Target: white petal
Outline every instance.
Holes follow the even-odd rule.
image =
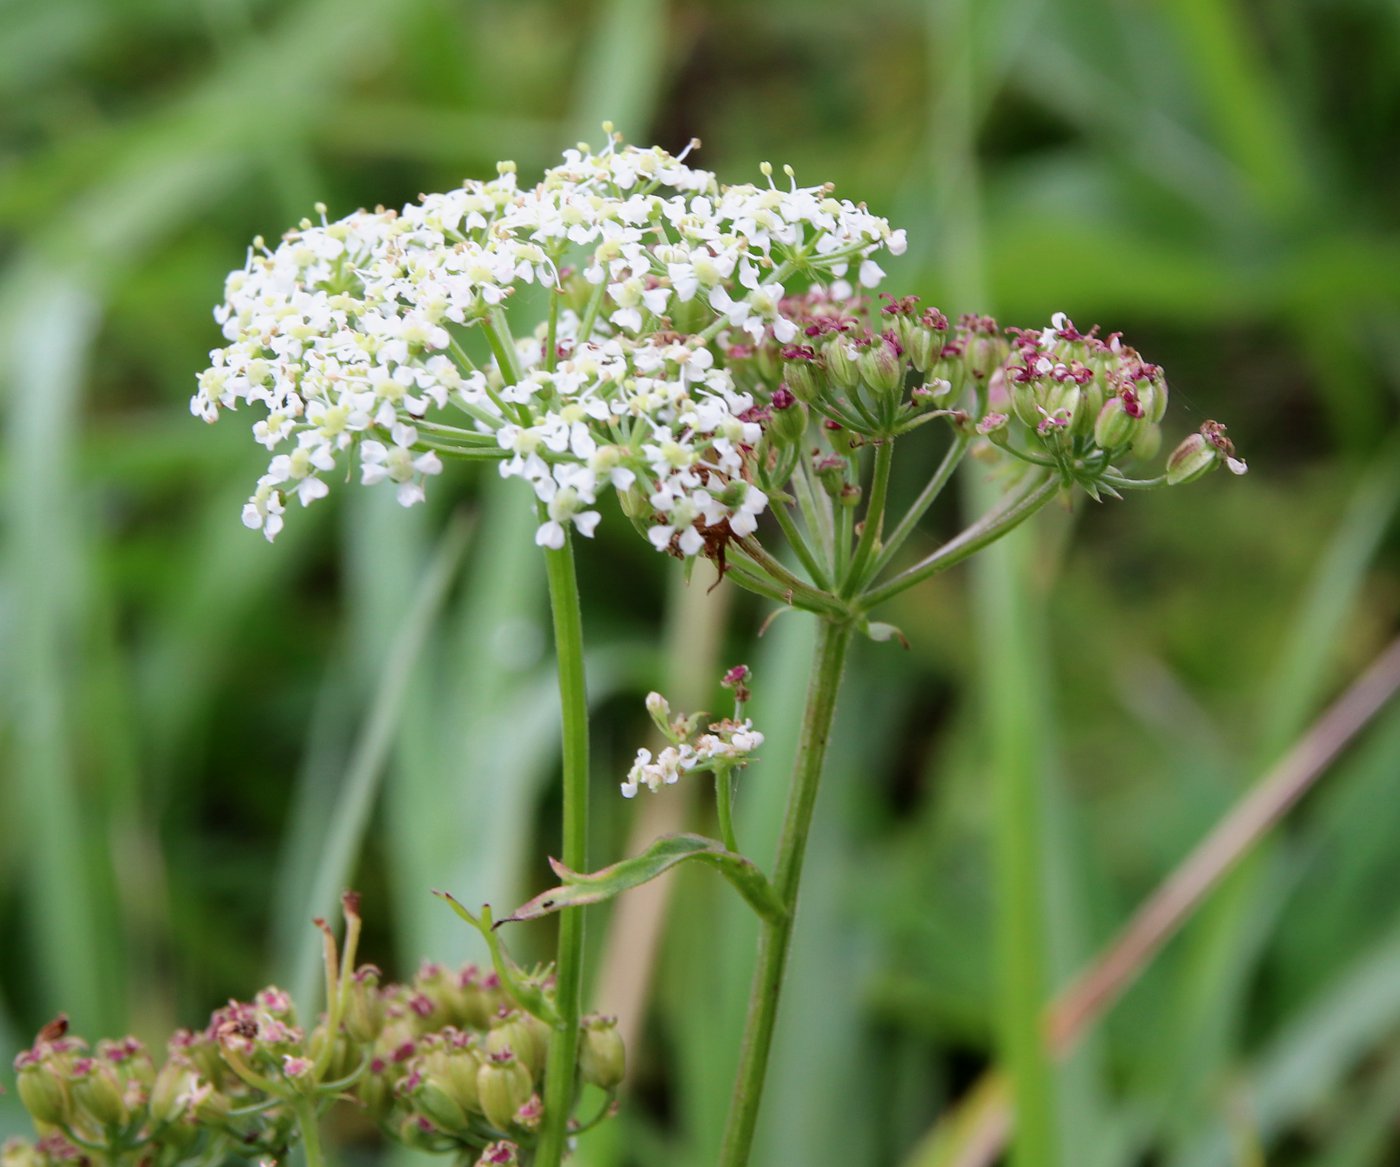
[[[536,545],[556,550],[562,549],[564,542],[564,528],[559,522],[551,520],[540,526],[536,532],[535,537]]]

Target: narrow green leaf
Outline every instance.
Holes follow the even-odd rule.
[[[560,1019],[557,1009],[541,987],[544,978],[542,974],[528,975],[507,956],[497,935],[489,904],[484,904],[479,914],[474,914],[449,893],[436,889],[433,894],[448,904],[451,909],[483,937],[489,949],[494,969],[503,987],[516,1003],[534,1016],[552,1026],[559,1026]]]
[[[610,900],[621,893],[649,882],[673,867],[690,859],[712,866],[727,879],[763,919],[780,919],[786,912],[767,878],[753,862],[743,856],[727,851],[720,841],[692,834],[676,834],[660,838],[643,853],[591,873],[577,873],[551,858],[551,866],[562,881],[560,886],[546,891],[530,900],[500,922],[518,922],[536,919],[568,907],[582,906]]]

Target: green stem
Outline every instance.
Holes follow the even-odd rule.
[[[789,544],[798,556],[816,586],[825,591],[831,590],[831,582],[809,545],[787,511],[786,503],[782,499],[774,497],[771,510]]]
[[[850,622],[824,619],[820,624],[804,716],[772,883],[786,910],[781,920],[763,922],[739,1064],[719,1161],[722,1167],[742,1167],[749,1162],[776,1018],[786,960],[796,914],[802,864],[833,719],[846,653],[854,626]]]
[[[1167,484],[1167,478],[1165,474],[1149,479],[1133,479],[1111,472],[1100,473],[1098,480],[1107,485],[1118,489],[1145,490],[1155,489]]]
[[[550,292],[547,322],[546,345],[544,356],[546,371],[554,372],[557,362],[557,333],[558,315],[561,293],[555,289]]]
[[[812,479],[811,461],[803,455],[798,461],[797,471],[792,478],[793,492],[803,516],[804,523],[829,564],[836,568],[835,539],[829,501],[824,497],[818,498]]]
[[[414,423],[415,428],[422,432],[447,438],[472,446],[494,447],[498,445],[496,435],[424,419],[417,419]],[[499,418],[492,420],[498,422]]]
[[[581,609],[570,534],[568,530],[563,548],[545,551],[561,703],[562,741],[563,832],[560,859],[574,871],[588,871],[588,709],[584,673]],[[545,1072],[544,1109],[534,1167],[557,1167],[563,1156],[574,1098],[582,993],[584,942],[584,917],[582,908],[560,912],[556,966],[556,1007],[559,1019],[550,1040]],[[541,521],[548,519],[541,502]]]
[[[795,575],[780,563],[771,557],[752,536],[746,536],[735,541],[735,545],[782,589],[788,601],[818,612],[824,612],[834,618],[846,615],[847,609],[844,604],[827,592],[816,589]]]
[[[579,346],[589,342],[601,308],[603,299],[607,286],[607,280],[603,279],[596,287],[590,297],[580,324],[576,340]]]
[[[1058,494],[1062,484],[1058,478],[1031,477],[1020,491],[918,563],[860,597],[860,607],[868,612],[880,603],[928,577],[961,561],[998,539],[1032,515]]]
[[[733,853],[738,853],[737,839],[734,830],[732,813],[734,778],[732,769],[726,766],[720,766],[715,771],[717,817],[721,838],[726,848]]]
[[[886,439],[876,445],[875,461],[870,492],[860,536],[855,552],[840,588],[840,595],[849,599],[864,583],[868,574],[867,567],[881,535],[893,455],[893,441]]]
[[[838,498],[835,502],[835,523],[836,529],[834,543],[835,552],[834,559],[834,575],[839,580],[843,580],[847,577],[852,549],[854,520],[853,507]]]
[[[970,444],[970,436],[959,434],[954,440],[935,473],[889,536],[877,557],[870,575],[874,579],[886,567],[947,484]]]
[[[853,427],[856,431],[871,434],[880,432],[881,426],[875,415],[866,404],[861,395],[859,387],[851,391],[847,398],[840,399],[843,403],[851,407],[859,423]]]
[[[511,451],[499,448],[493,449],[482,446],[461,446],[437,439],[420,435],[415,447],[434,451],[444,456],[466,461],[503,461],[511,457]]]
[[[852,409],[846,399],[822,398],[812,403],[813,409],[827,419],[831,420],[856,433],[863,433],[874,428],[873,423],[869,418],[864,419]]]
[[[810,611],[821,611],[808,606],[755,569],[732,558],[727,559],[724,576],[738,586],[788,608],[797,608]]]
[[[313,1101],[308,1098],[302,1098],[293,1103],[293,1108],[302,1139],[302,1145],[307,1167],[324,1167],[324,1158],[320,1139],[317,1110]]]
[[[498,305],[492,307],[484,322],[484,332],[503,377],[509,378],[510,383],[517,384],[523,379],[524,374],[504,310]],[[532,420],[528,410],[522,405],[513,406],[513,411],[500,399],[488,389],[492,401],[502,410],[503,416],[513,415],[519,424],[527,427]]]

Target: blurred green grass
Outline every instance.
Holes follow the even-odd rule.
[[[1400,12],[1380,0],[997,3],[545,3],[10,0],[0,21],[0,396],[5,421],[0,581],[0,1036],[13,1049],[60,1008],[89,1036],[132,1029],[151,1042],[270,977],[302,985],[328,825],[353,772],[379,791],[352,865],[370,917],[366,956],[405,976],[418,955],[460,960],[472,949],[427,888],[504,901],[540,885],[554,840],[548,635],[526,501],[487,476],[444,482],[424,514],[349,493],[299,516],[301,529],[269,549],[237,521],[258,465],[237,425],[199,428],[184,405],[216,332],[208,313],[253,234],[276,235],[322,198],[333,212],[402,202],[513,157],[526,175],[609,116],[635,141],[703,139],[701,163],[736,181],[784,160],[907,226],[914,246],[890,278],[954,312],[993,306],[1005,321],[1040,324],[1055,310],[1118,329],[1169,373],[1179,431],[1219,416],[1251,463],[1251,475],[1051,517],[1037,529],[1020,579],[1038,617],[1027,644],[974,636],[969,573],[933,580],[890,612],[914,648],[866,645],[854,658],[810,875],[759,1161],[897,1163],[991,1057],[996,1033],[992,765],[976,697],[988,662],[1033,676],[1045,893],[1046,975],[1061,983],[1395,628],[1400,599],[1395,531],[1397,366],[1388,353],[1400,313]],[[1396,1161],[1399,1065],[1400,720],[1393,709],[1155,965],[1055,1086],[1068,1163],[1227,1163],[1248,1134],[1275,1163],[1358,1167]],[[633,1088],[616,1129],[584,1146],[591,1165],[712,1160],[750,967],[752,929],[719,888],[678,878]],[[595,702],[599,857],[621,847],[635,810],[612,793],[643,725],[639,699],[660,677],[669,566],[615,522],[581,556]],[[773,830],[811,630],[788,616],[753,650],[764,607],[738,597],[718,659],[753,655],[766,758],[745,779],[741,833],[760,857]],[[472,536],[398,702],[384,703],[389,665],[453,514]],[[377,709],[399,710],[381,765],[356,749]],[[0,1131],[22,1129],[13,1093],[0,1096]],[[547,952],[547,937],[520,935],[525,956]]]

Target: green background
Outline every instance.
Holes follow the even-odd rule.
[[[1031,619],[998,621],[990,577],[959,569],[891,605],[912,647],[862,644],[853,659],[822,803],[757,1158],[764,1165],[935,1163],[926,1135],[992,1060],[997,1021],[992,769],[1022,765],[1040,792],[1047,981],[1061,985],[1394,632],[1400,599],[1394,513],[1399,498],[1400,8],[1386,0],[742,3],[389,0],[9,0],[0,7],[0,498],[0,1045],[17,1051],[60,1008],[89,1038],[131,1030],[150,1042],[274,978],[309,1002],[317,937],[308,924],[348,881],[365,891],[366,957],[406,979],[419,959],[480,955],[428,888],[503,904],[540,890],[556,831],[548,626],[528,495],[490,474],[445,474],[414,513],[373,492],[337,488],[270,547],[238,521],[263,455],[236,418],[209,430],[187,414],[195,375],[220,339],[209,313],[254,234],[274,238],[323,199],[334,216],[447,188],[514,158],[524,181],[608,117],[636,143],[705,143],[696,160],[728,181],[751,181],[766,158],[884,213],[912,239],[886,287],[1033,327],[1058,311],[1123,332],[1172,383],[1169,443],[1211,417],[1226,422],[1251,473],[1043,517],[1015,575]],[[1159,959],[1056,1081],[1066,1163],[1386,1165],[1400,1155],[1400,711],[1392,707]],[[692,707],[721,708],[709,681],[740,658],[756,668],[754,715],[770,742],[742,782],[739,833],[758,857],[769,854],[812,630],[791,614],[754,642],[767,607],[725,587],[706,598],[611,511],[580,557],[596,721],[596,861],[609,861],[665,825],[707,826],[700,798],[623,802],[614,790],[646,728],[640,698],[656,686]],[[584,1147],[587,1164],[711,1162],[728,1091],[755,930],[704,873],[674,880],[655,951],[636,918],[593,914],[600,1006],[646,1016],[622,1117]],[[27,1129],[13,1092],[0,1096],[0,1132]],[[546,929],[511,937],[522,957],[548,953]],[[373,1155],[368,1134],[345,1123],[342,1154]],[[951,507],[931,517],[926,545],[956,528]]]

